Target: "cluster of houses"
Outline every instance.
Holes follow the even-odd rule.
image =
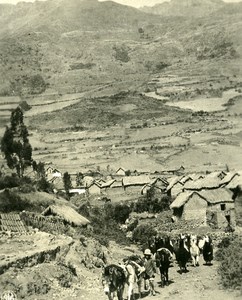
[[[74,186],[75,180],[73,175],[73,186],[76,187],[70,190],[70,193],[101,197],[110,198],[112,202],[119,201],[122,199],[129,201],[137,200],[142,195],[146,195],[148,190],[152,188],[156,191],[156,195],[160,193],[161,196],[167,195],[170,199],[171,203],[170,207],[173,212],[173,221],[183,220],[187,221],[192,220],[204,225],[212,225],[219,228],[223,228],[228,226],[235,226],[236,222],[235,215],[235,201],[239,187],[242,187],[242,174],[239,172],[230,172],[220,171],[207,174],[185,174],[184,169],[182,166],[180,169],[168,172],[162,174],[157,172],[152,174],[135,172],[128,172],[123,168],[119,168],[115,173],[104,178],[97,172],[91,176],[91,171],[83,175],[82,182],[82,186]],[[61,172],[55,169],[51,170],[47,168],[47,177],[55,186],[55,182],[63,184]]]

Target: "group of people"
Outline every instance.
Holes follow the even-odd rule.
[[[144,282],[145,283],[144,290],[147,290],[151,295],[155,295],[155,290],[154,283],[155,275],[157,271],[157,267],[156,262],[154,258],[150,249],[146,249],[144,252],[144,256],[142,260],[138,255],[137,257],[133,256],[124,259],[124,263],[125,269],[127,274],[126,275],[128,287],[128,300],[130,300],[133,292],[135,282],[136,283],[137,283],[140,296],[141,296],[142,282]]]
[[[173,254],[180,268],[181,273],[186,272],[186,265],[189,259],[195,259],[193,265],[195,266],[199,265],[198,262],[199,256],[203,251],[203,256],[206,263],[211,264],[211,260],[213,259],[213,251],[211,239],[207,236],[199,238],[193,235],[181,235],[173,242],[168,236],[164,237],[157,236],[149,241],[149,248],[145,249],[142,257],[138,255],[132,255],[123,259],[123,262],[117,265],[113,264],[105,267],[103,275],[104,290],[110,300],[112,300],[116,292],[119,300],[123,300],[124,288],[127,283],[127,299],[131,300],[133,295],[135,285],[137,284],[139,296],[141,299],[141,293],[144,292],[154,296],[156,295],[154,282],[156,274],[159,274],[162,286],[168,283],[168,271],[173,261]]]

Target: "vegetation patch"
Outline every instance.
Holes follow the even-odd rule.
[[[222,285],[226,288],[230,288],[237,289],[242,291],[242,253],[240,250],[242,247],[242,236],[236,236],[230,235],[232,236],[224,238],[218,246],[218,249],[216,257],[220,261],[220,265],[218,271],[221,278]]]

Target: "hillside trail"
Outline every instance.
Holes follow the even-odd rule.
[[[195,299],[198,300],[208,299],[211,300],[239,300],[241,296],[238,291],[232,291],[224,290],[219,283],[219,277],[217,273],[218,264],[215,260],[212,266],[208,266],[204,265],[203,259],[201,258],[199,267],[194,267],[189,264],[188,267],[189,272],[181,274],[178,272],[179,268],[175,262],[169,271],[169,278],[170,282],[168,286],[163,287],[163,288],[159,286],[159,274],[156,275],[155,285],[156,295],[154,296],[149,296],[145,294],[142,295],[142,299],[153,300],[157,299],[161,299],[184,300],[182,299],[191,300]],[[93,300],[107,300],[108,298],[104,293],[101,287],[94,287],[88,291],[86,290],[79,294],[80,299]],[[135,299],[137,299],[137,290],[135,287]],[[127,294],[125,290],[124,298],[125,300]]]

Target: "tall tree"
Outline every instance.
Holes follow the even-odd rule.
[[[64,189],[65,189],[66,194],[68,197],[69,199],[69,191],[72,187],[71,177],[69,173],[67,172],[65,172],[63,176]]]
[[[23,113],[20,107],[18,107],[12,112],[10,122],[10,127],[7,126],[3,137],[1,141],[1,150],[3,153],[7,162],[8,167],[11,169],[15,169],[19,177],[22,177],[27,166],[30,166],[32,163],[32,148],[29,142],[28,138],[29,134],[27,128],[24,123],[23,119]]]

